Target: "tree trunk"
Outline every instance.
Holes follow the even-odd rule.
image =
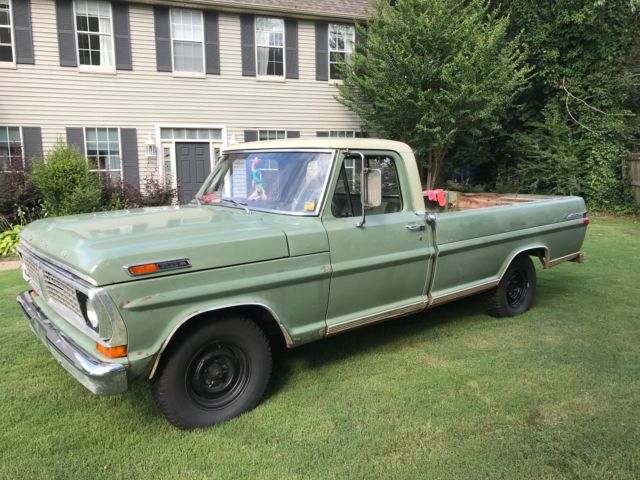
[[[439,177],[441,174],[444,161],[447,151],[447,147],[442,147],[442,148],[431,151],[428,156],[428,172],[426,186],[427,189],[432,189],[435,187]]]

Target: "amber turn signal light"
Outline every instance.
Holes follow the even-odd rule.
[[[144,264],[132,266],[128,268],[130,275],[141,275],[145,274],[154,273],[159,270],[157,263],[150,263],[148,264]]]
[[[127,356],[127,345],[123,345],[110,347],[105,346],[99,343],[96,343],[96,350],[102,354],[106,357],[111,358],[121,358]]]

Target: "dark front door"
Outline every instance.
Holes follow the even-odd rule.
[[[177,183],[178,183],[179,199],[181,204],[187,203],[194,198],[196,193],[210,172],[210,148],[209,143],[176,143]]]

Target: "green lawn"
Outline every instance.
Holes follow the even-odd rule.
[[[640,223],[632,220],[593,220],[585,247],[587,260],[583,266],[570,263],[539,273],[538,294],[533,310],[515,319],[494,319],[485,315],[476,297],[287,352],[275,365],[273,382],[264,403],[247,415],[208,430],[181,432],[170,426],[159,414],[143,381],[130,392],[116,397],[94,397],[62,370],[30,331],[15,304],[15,296],[24,286],[19,271],[0,273],[0,478],[132,478],[136,479],[213,478],[341,478],[501,478],[510,479],[533,478],[640,478]]]

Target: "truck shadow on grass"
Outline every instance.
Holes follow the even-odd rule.
[[[472,322],[485,321],[492,319],[483,310],[483,299],[481,295],[462,299],[455,302],[430,309],[414,314],[384,321],[347,332],[289,350],[275,353],[272,377],[265,399],[276,395],[288,385],[296,365],[303,364],[305,369],[319,369],[344,361],[345,359],[370,354],[381,348],[401,348],[407,339],[414,337],[424,340],[424,335],[428,334],[432,338],[450,334],[452,329],[447,327],[455,325],[455,331]]]

